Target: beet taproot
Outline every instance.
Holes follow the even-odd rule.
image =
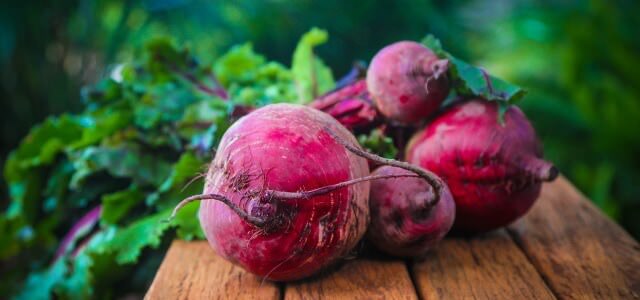
[[[355,147],[359,147],[354,136],[329,115],[305,106],[289,104],[273,104],[256,110],[241,118],[229,128],[222,138],[207,175],[203,195],[219,195],[219,201],[202,201],[199,212],[200,223],[208,241],[218,254],[257,275],[272,280],[295,280],[314,274],[348,254],[364,234],[369,220],[368,203],[369,182],[364,182],[311,197],[283,199],[274,195],[269,191],[296,192],[302,190],[311,190],[365,176],[369,174],[366,160],[348,151],[324,130],[327,128]]]
[[[456,205],[456,220],[453,228],[468,232],[479,232],[491,230],[511,223],[526,213],[539,196],[542,182],[555,179],[559,171],[550,163],[542,159],[542,147],[536,136],[534,129],[520,109],[512,105],[505,111],[502,125],[499,119],[499,110],[498,103],[476,99],[455,105],[438,116],[423,130],[415,134],[407,146],[406,159],[410,162],[432,171],[441,177],[447,184],[453,195]]]
[[[370,201],[371,224],[367,233],[368,239],[379,249],[391,255],[407,257],[421,257],[438,244],[450,230],[453,224],[455,216],[455,204],[452,196],[445,184],[440,198],[437,202],[433,188],[423,178],[412,178],[407,177],[376,180],[371,182]],[[376,169],[372,174],[383,176],[409,174],[414,173],[400,168],[389,166],[383,166]]]

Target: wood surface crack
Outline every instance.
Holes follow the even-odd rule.
[[[508,235],[518,248],[523,254],[529,263],[537,272],[537,273],[541,278],[544,284],[556,299],[560,298],[560,293],[554,289],[550,282],[548,277],[543,274],[541,270],[538,269],[537,265],[533,262],[533,258],[529,255],[522,244],[522,241],[514,230],[509,227],[505,227],[506,231]]]

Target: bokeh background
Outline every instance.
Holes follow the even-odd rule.
[[[234,44],[251,41],[256,51],[289,66],[291,54],[300,36],[314,26],[329,30],[330,42],[319,48],[318,53],[333,70],[336,77],[348,71],[355,59],[369,60],[377,50],[389,43],[403,39],[417,40],[429,32],[441,39],[445,48],[456,56],[484,67],[492,73],[527,88],[530,93],[520,104],[534,124],[545,146],[546,156],[597,205],[636,237],[640,237],[640,50],[640,1],[504,1],[420,1],[416,0],[382,1],[247,1],[164,0],[148,1],[61,0],[57,1],[2,1],[0,12],[0,95],[2,106],[0,152],[3,165],[9,151],[15,148],[31,127],[50,115],[81,111],[80,92],[82,86],[94,83],[118,62],[131,60],[151,37],[168,36],[192,49],[200,58],[213,60]],[[7,199],[4,179],[1,199]]]

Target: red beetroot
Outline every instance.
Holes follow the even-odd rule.
[[[434,203],[435,195],[432,187],[423,178],[396,178],[392,179],[375,180],[371,182],[370,202],[371,224],[367,233],[367,238],[381,250],[390,254],[398,256],[420,257],[437,244],[449,231],[453,225],[455,214],[455,204],[450,192],[442,182],[444,187],[440,200]],[[388,166],[382,166],[374,171],[371,175],[390,175],[413,174],[412,172],[400,168]]]
[[[408,41],[402,41],[387,46],[378,52],[374,57],[367,72],[366,80],[368,89],[378,109],[384,116],[402,123],[415,123],[435,112],[449,93],[449,87],[446,72],[448,68],[448,60],[439,58],[428,48],[419,43]]]
[[[365,182],[313,196],[283,199],[272,191],[294,192],[318,188],[365,176],[369,173],[366,161],[348,151],[324,129],[329,129],[344,141],[358,147],[355,138],[332,117],[312,108],[288,104],[277,104],[267,106],[254,111],[233,124],[224,135],[207,175],[204,194],[217,201],[202,201],[199,214],[200,223],[210,244],[218,254],[257,275],[274,280],[296,280],[313,274],[348,254],[363,235],[369,220],[368,203],[369,182]]]
[[[439,116],[423,130],[414,135],[407,148],[406,159],[411,162],[432,171],[440,176],[448,185],[456,203],[456,219],[454,227],[463,231],[474,232],[488,231],[508,224],[525,214],[539,196],[542,181],[552,181],[559,173],[551,163],[542,160],[542,148],[531,125],[518,107],[510,106],[504,116],[504,124],[499,124],[497,103],[480,100],[474,100],[456,105]]]
[[[359,80],[323,96],[315,100],[310,105],[310,106],[323,111],[329,114],[339,121],[343,125],[349,129],[354,130],[369,127],[375,123],[374,121],[378,118],[378,114],[368,93],[365,80]]]

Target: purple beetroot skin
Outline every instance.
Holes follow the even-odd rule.
[[[222,202],[209,200],[201,202],[199,217],[201,225],[209,243],[219,255],[255,274],[273,280],[294,280],[310,276],[347,255],[364,234],[369,220],[369,208],[368,204],[369,182],[362,182],[321,195],[299,199],[281,199],[268,196],[266,190],[293,192],[318,188],[369,175],[367,161],[347,151],[327,130],[331,131],[345,141],[359,148],[353,135],[329,115],[309,107],[289,104],[276,104],[257,109],[234,123],[223,136],[207,175],[204,194],[216,194],[224,196],[249,216],[244,218]],[[246,220],[250,217],[261,220],[253,223]]]
[[[370,96],[367,90],[366,81],[363,79],[347,85],[337,90],[327,94],[313,101],[310,106],[329,114],[336,119],[349,130],[356,130],[368,128],[375,124],[379,116],[377,111],[374,106]]]
[[[448,68],[448,60],[439,58],[428,48],[419,43],[408,41],[401,41],[387,46],[378,52],[372,60],[366,76],[367,87],[378,109],[384,116],[402,123],[408,124],[417,122],[435,112],[449,93],[449,87],[446,72]]]
[[[408,257],[421,257],[436,245],[449,231],[453,225],[455,214],[455,203],[449,190],[445,185],[438,203],[432,204],[435,198],[432,187],[424,180],[420,178],[396,178],[392,179],[375,180],[371,182],[370,202],[371,224],[367,233],[367,238],[381,250],[392,255]],[[412,172],[400,168],[388,166],[382,166],[374,171],[371,175],[389,175],[412,174]]]
[[[558,173],[557,169],[550,163],[542,160],[542,148],[531,125],[520,109],[515,106],[510,106],[504,116],[504,124],[500,124],[498,114],[498,103],[481,100],[472,100],[452,107],[436,118],[423,130],[414,135],[407,148],[406,158],[410,162],[430,170],[440,176],[447,184],[453,195],[456,205],[456,220],[453,228],[468,232],[479,232],[491,230],[509,224],[526,213],[539,196],[542,182],[554,180]]]

